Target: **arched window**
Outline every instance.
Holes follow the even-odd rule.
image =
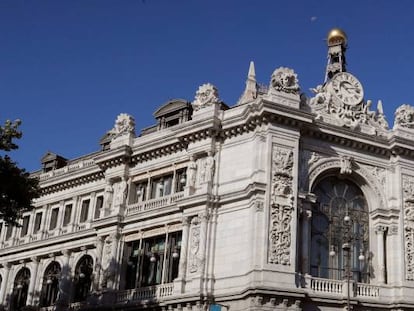
[[[369,282],[369,236],[368,225],[369,221],[367,204],[361,189],[355,185],[352,181],[338,178],[333,175],[324,179],[316,185],[313,191],[317,198],[317,203],[313,205],[311,229],[311,240],[310,271],[311,275],[324,278],[341,279],[348,277],[360,282]]]
[[[92,282],[93,263],[93,259],[88,255],[84,255],[79,261],[77,265],[75,270],[74,285],[74,302],[85,301],[90,291]]]
[[[13,310],[19,310],[26,305],[27,298],[28,294],[28,289],[30,281],[30,270],[27,268],[22,268],[17,274],[14,282],[13,291]]]
[[[40,305],[43,307],[51,306],[54,305],[57,299],[59,290],[59,281],[61,273],[61,268],[58,262],[54,261],[47,268],[44,275],[43,279],[42,292],[40,301]]]

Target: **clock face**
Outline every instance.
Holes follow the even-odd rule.
[[[363,89],[361,83],[352,75],[346,72],[342,72],[337,74],[331,79],[330,84],[333,95],[344,104],[352,106],[359,104],[363,99]]]

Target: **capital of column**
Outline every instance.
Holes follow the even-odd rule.
[[[381,235],[385,233],[387,231],[388,227],[383,225],[377,225],[375,228],[375,233],[379,235]]]
[[[39,257],[37,256],[32,256],[34,257],[30,257],[30,260],[35,263],[39,263]]]
[[[67,257],[71,255],[72,251],[67,249],[65,249],[61,251],[63,255]]]
[[[189,217],[185,216],[182,218],[182,225],[185,226],[189,226],[190,222],[190,221]]]

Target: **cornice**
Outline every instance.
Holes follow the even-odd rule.
[[[108,168],[113,167],[124,164],[129,163],[131,157],[132,151],[131,147],[127,145],[123,145],[115,149],[111,149],[106,152],[105,152],[94,158],[95,163],[103,170],[105,170]]]
[[[57,182],[47,186],[42,186],[41,184],[41,195],[45,195],[56,192],[64,190],[69,188],[73,188],[84,184],[99,180],[104,178],[104,173],[101,171],[97,171],[99,172],[95,172],[76,177],[77,178],[68,179],[61,182]]]

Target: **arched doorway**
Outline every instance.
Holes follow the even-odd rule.
[[[351,180],[339,178],[335,176],[329,176],[317,183],[313,190],[317,200],[312,209],[311,234],[310,269],[310,275],[318,277],[336,279],[344,279],[348,270],[349,272],[349,277],[360,282],[369,282],[369,219],[367,202],[360,188]]]
[[[75,270],[74,285],[74,292],[73,301],[76,302],[85,301],[90,291],[92,282],[93,262],[92,257],[88,255],[84,255],[79,261],[77,265]]]
[[[59,281],[61,273],[61,268],[58,262],[55,261],[50,264],[45,271],[43,278],[42,292],[40,302],[41,307],[46,307],[54,305],[58,297],[59,289]]]
[[[25,267],[20,270],[17,274],[15,278],[13,289],[13,310],[19,310],[23,307],[26,306],[28,294],[28,290],[30,282],[30,271],[29,269]]]

